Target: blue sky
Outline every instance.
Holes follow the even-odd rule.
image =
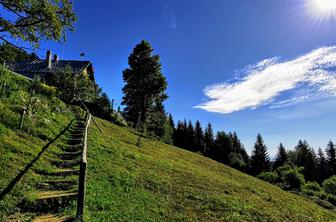
[[[333,72],[336,52],[336,18],[331,11],[323,12],[311,3],[316,0],[150,0],[143,1],[129,0],[118,1],[108,0],[96,2],[75,0],[74,7],[79,19],[76,25],[76,32],[69,35],[66,45],[45,42],[41,45],[41,49],[51,49],[54,53],[58,53],[62,59],[80,59],[79,54],[85,52],[85,59],[92,60],[95,68],[97,82],[117,103],[121,103],[122,72],[127,66],[127,59],[134,46],[143,39],[148,40],[152,45],[156,53],[160,55],[164,73],[167,77],[169,98],[166,103],[166,110],[174,115],[175,120],[184,119],[200,120],[203,125],[210,121],[216,130],[236,131],[248,150],[252,148],[256,135],[260,132],[268,145],[270,154],[273,155],[279,142],[283,142],[286,147],[292,149],[299,139],[306,139],[314,148],[325,147],[329,139],[336,140],[336,121],[335,76]],[[44,51],[39,49],[38,54],[44,57]]]

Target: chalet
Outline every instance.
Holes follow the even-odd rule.
[[[60,60],[56,54],[52,59],[52,53],[48,50],[46,54],[46,59],[44,60],[38,59],[38,60],[13,63],[6,63],[5,65],[9,70],[27,77],[33,79],[35,75],[40,76],[41,80],[48,83],[57,76],[57,74],[62,72],[69,66],[72,70],[74,75],[82,75],[90,80],[94,81],[94,71],[92,63],[89,61],[62,60]]]

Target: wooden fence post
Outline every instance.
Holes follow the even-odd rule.
[[[80,164],[80,168],[79,181],[78,185],[79,187],[78,192],[77,209],[77,213],[76,217],[78,221],[83,221],[85,202],[86,180],[87,162],[87,143],[88,131],[91,119],[91,115],[87,111],[85,117],[86,121],[86,125],[83,137],[83,147],[82,156]]]

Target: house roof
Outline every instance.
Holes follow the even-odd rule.
[[[80,73],[86,68],[90,67],[89,71],[89,75],[91,80],[94,80],[93,72],[94,73],[92,65],[90,61],[82,61],[68,60],[64,60],[52,61],[51,65],[49,68],[47,65],[47,61],[45,60],[37,60],[33,61],[12,63],[6,63],[6,67],[14,72],[28,76],[33,76],[33,74],[45,75],[50,73],[55,74],[64,71],[68,66],[71,67],[74,73]]]

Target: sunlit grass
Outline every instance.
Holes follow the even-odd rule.
[[[88,151],[89,163],[87,187],[86,217],[88,221],[266,221],[332,221],[336,220],[336,214],[319,206],[303,197],[286,192],[277,187],[264,182],[221,164],[196,154],[157,142],[144,139],[140,149],[135,146],[137,137],[131,130],[114,125],[102,120],[98,121],[104,131],[105,135],[101,134],[93,124],[91,125]]]

